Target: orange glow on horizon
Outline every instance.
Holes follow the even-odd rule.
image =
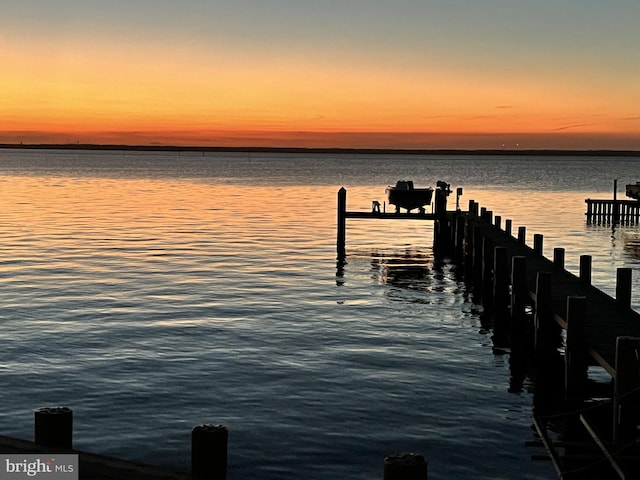
[[[612,93],[607,107],[593,103],[593,91],[586,87],[577,88],[571,79],[560,85],[543,75],[532,83],[516,77],[497,80],[487,73],[470,76],[464,70],[432,70],[427,67],[392,70],[383,66],[334,64],[302,58],[285,58],[275,65],[272,58],[237,58],[222,51],[205,52],[156,47],[145,54],[120,47],[72,43],[63,49],[40,44],[23,46],[0,55],[4,68],[0,107],[3,112],[0,142],[64,143],[78,141],[82,143],[236,145],[287,146],[309,141],[309,146],[365,146],[361,143],[377,134],[376,147],[387,141],[390,148],[402,147],[415,148],[426,137],[446,136],[451,143],[454,138],[496,136],[495,144],[501,144],[499,137],[581,135],[640,137],[640,117],[622,93]]]

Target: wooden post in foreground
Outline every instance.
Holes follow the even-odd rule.
[[[37,445],[69,449],[72,449],[73,415],[72,410],[67,407],[45,407],[34,410],[34,427],[35,425],[34,441]]]
[[[510,219],[506,219],[505,222],[505,232],[509,235],[511,236],[512,234],[512,220]]]
[[[543,255],[543,243],[544,239],[542,234],[534,234],[534,236],[533,240],[534,244],[533,248],[536,253],[541,256]]]
[[[565,265],[565,249],[560,247],[555,247],[554,250],[553,262],[555,266],[561,269],[564,269]]]
[[[579,277],[581,282],[585,285],[591,285],[592,260],[592,255],[580,255]]]
[[[616,295],[616,301],[621,305],[627,308],[631,308],[632,282],[632,268],[617,268]]]
[[[616,343],[615,369],[616,373],[614,389],[613,414],[613,441],[617,444],[624,444],[634,441],[637,434],[637,426],[640,419],[640,338],[628,337],[618,337]]]
[[[225,480],[227,475],[228,429],[222,425],[205,424],[194,427],[192,431],[192,450],[191,454],[192,462],[192,475],[195,480]]]
[[[428,463],[422,455],[410,453],[408,454],[396,454],[388,456],[384,459],[384,465],[383,480],[427,480],[428,476]]]

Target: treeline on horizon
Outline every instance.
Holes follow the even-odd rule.
[[[241,153],[260,152],[286,153],[373,154],[433,155],[524,155],[559,156],[640,156],[640,151],[634,150],[574,150],[552,149],[429,149],[373,148],[321,147],[234,147],[212,146],[182,146],[160,145],[114,145],[73,143],[71,144],[0,144],[0,148],[9,149],[42,149],[65,150],[96,150],[119,151],[155,151],[178,152],[237,152]]]

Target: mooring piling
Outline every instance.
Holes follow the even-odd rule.
[[[513,223],[470,199],[468,212],[450,212],[438,218],[414,214],[403,217],[395,214],[393,218],[437,220],[434,227],[434,252],[438,255],[451,255],[453,262],[462,270],[474,303],[482,306],[481,321],[484,328],[492,328],[494,348],[511,347],[511,363],[513,370],[510,388],[520,391],[526,368],[532,367],[544,385],[534,396],[534,404],[546,410],[545,401],[563,402],[565,408],[578,414],[567,413],[566,432],[583,424],[599,446],[604,445],[590,420],[579,414],[588,394],[587,374],[590,364],[599,366],[612,377],[614,388],[608,427],[612,441],[625,442],[632,438],[640,421],[640,315],[632,309],[632,270],[623,267],[617,271],[615,300],[592,285],[592,255],[579,255],[579,273],[575,275],[565,269],[565,248],[554,247],[552,260],[544,258],[544,235],[534,233],[532,247],[526,244],[527,226],[518,226],[516,238],[512,236]],[[563,476],[562,457],[557,454],[540,416],[535,416],[535,422],[558,472]],[[365,218],[362,214],[348,211],[344,217]],[[625,209],[621,207],[618,221],[625,222]],[[617,464],[611,456],[611,466],[615,469]],[[530,358],[525,358],[527,350],[531,352]],[[565,341],[562,350],[563,328]]]
[[[619,304],[627,308],[631,308],[632,282],[632,270],[629,268],[624,268],[622,267],[617,269],[616,288],[616,299]]]
[[[73,442],[73,413],[71,409],[67,407],[44,407],[34,410],[34,443],[41,446],[71,449]]]
[[[214,424],[203,424],[193,428],[191,437],[192,441],[191,457],[192,461],[192,473],[194,480],[225,480],[227,473],[228,439],[228,430],[224,425]]]
[[[339,259],[343,259],[346,255],[346,220],[347,190],[343,187],[338,190],[337,209],[337,254]]]
[[[411,453],[405,454],[395,454],[385,457],[384,461],[383,480],[428,480],[428,464],[423,455]]]
[[[586,286],[591,286],[592,268],[592,255],[580,255],[579,260],[579,277],[582,284]]]
[[[613,410],[614,414],[613,425],[613,440],[617,445],[624,444],[636,440],[640,421],[640,377],[637,373],[640,369],[640,338],[622,336],[617,338],[616,346],[615,373],[616,379],[614,387],[614,397]]]

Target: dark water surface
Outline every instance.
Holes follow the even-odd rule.
[[[594,255],[594,284],[613,293],[616,267],[633,267],[635,288],[639,285],[640,231],[635,228],[612,229],[584,225],[584,198],[609,198],[614,177],[622,185],[637,181],[639,158],[495,157],[469,156],[433,157],[368,155],[225,154],[0,150],[0,433],[31,439],[33,408],[62,404],[73,408],[76,448],[179,468],[188,468],[190,428],[200,423],[223,423],[230,428],[229,479],[373,479],[382,477],[382,459],[389,453],[415,451],[429,457],[431,479],[553,479],[551,464],[532,461],[523,441],[531,439],[531,395],[526,391],[509,394],[509,357],[492,355],[491,343],[452,266],[433,260],[431,225],[418,222],[350,221],[347,236],[347,265],[338,277],[335,256],[335,198],[339,186],[347,187],[349,210],[369,209],[373,199],[384,200],[384,186],[401,178],[411,178],[421,187],[442,179],[465,188],[463,208],[471,198],[534,233],[544,233],[546,255],[557,245],[567,248],[567,267],[576,272],[580,253]]]

